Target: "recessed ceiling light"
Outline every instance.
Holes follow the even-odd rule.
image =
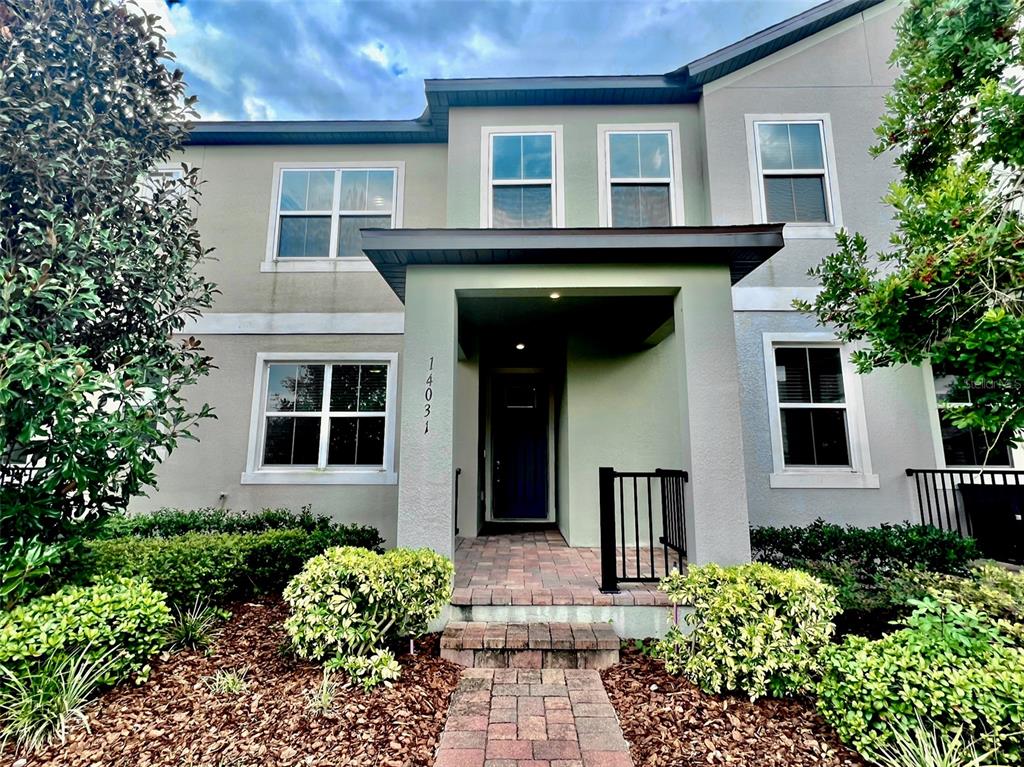
[[[561,297],[559,292],[553,292],[548,296],[552,299],[558,299]]]
[[[518,350],[524,350],[525,348],[525,344],[523,343],[517,343],[514,347]]]

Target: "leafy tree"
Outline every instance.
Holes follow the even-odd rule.
[[[836,325],[841,339],[864,344],[853,356],[860,371],[929,360],[944,373],[957,378],[953,399],[972,404],[947,411],[956,426],[994,433],[991,445],[1012,437],[1024,426],[1024,93],[1021,86],[1023,0],[909,0],[897,26],[897,41],[890,62],[900,69],[871,151],[876,156],[893,149],[900,176],[883,200],[894,208],[896,227],[890,250],[871,257],[864,237],[843,232],[837,237],[839,249],[810,272],[824,287],[814,303],[800,306],[815,313],[820,323]]]
[[[208,406],[189,407],[181,392],[210,369],[210,361],[195,338],[172,337],[211,303],[216,288],[195,271],[207,255],[196,231],[197,171],[183,167],[183,179],[149,176],[185,139],[195,97],[187,97],[181,72],[164,66],[172,58],[155,18],[116,0],[0,0],[0,529],[0,571],[4,576],[0,604],[19,589],[19,573],[43,573],[63,542],[154,483],[154,466],[189,433],[197,420],[211,415]]]

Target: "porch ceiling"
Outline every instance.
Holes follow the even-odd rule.
[[[728,264],[733,285],[784,247],[783,224],[706,227],[667,227],[640,229],[580,228],[546,229],[362,229],[363,251],[401,300],[405,300],[406,268],[411,265],[432,265],[636,263],[687,264],[713,263]]]

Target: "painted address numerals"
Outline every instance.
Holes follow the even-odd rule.
[[[433,394],[433,375],[434,357],[430,356],[428,366],[428,374],[425,381],[424,394],[424,411],[423,415],[424,421],[424,434],[428,434],[429,430],[431,411],[431,402]]]

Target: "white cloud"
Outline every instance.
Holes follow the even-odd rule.
[[[390,58],[386,48],[383,43],[376,41],[366,43],[358,49],[359,54],[382,67],[387,68],[390,63]]]

